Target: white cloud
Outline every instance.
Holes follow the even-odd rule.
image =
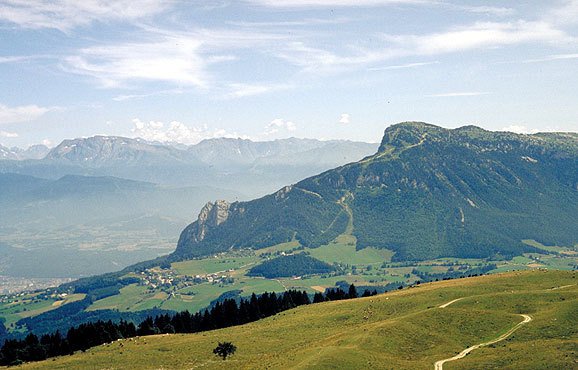
[[[450,93],[446,93],[434,94],[426,95],[426,97],[459,97],[478,96],[491,94],[488,92],[448,92]]]
[[[537,22],[517,21],[500,23],[494,22],[479,22],[469,26],[455,28],[444,32],[422,35],[383,35],[384,39],[402,52],[415,55],[432,55],[470,50],[484,48],[491,48],[524,43],[540,42],[553,43],[561,43],[572,39],[569,35],[545,22]]]
[[[75,27],[87,25],[96,21],[105,22],[111,20],[136,20],[160,13],[173,3],[169,1],[153,0],[142,0],[138,1],[126,0],[84,0],[80,1],[68,0],[53,0],[49,1],[43,0],[3,0],[0,4],[0,19],[17,25],[23,28],[37,29],[50,28],[66,31]]]
[[[264,94],[276,91],[291,89],[293,86],[289,84],[249,84],[236,83],[228,85],[231,91],[224,96],[230,98],[239,98],[252,96]]]
[[[173,121],[167,124],[159,121],[151,121],[145,122],[137,118],[132,120],[134,127],[131,131],[134,137],[139,137],[149,141],[170,142],[182,143],[188,145],[195,144],[205,139],[221,137],[240,137],[235,133],[230,133],[222,129],[210,130],[205,126],[201,127],[191,127],[177,121]]]
[[[259,27],[259,28],[266,27],[281,27],[312,26],[319,26],[328,25],[343,24],[351,22],[354,19],[345,17],[337,17],[335,18],[326,19],[320,18],[309,18],[301,20],[289,21],[231,21],[226,24],[243,27],[248,27],[252,28]]]
[[[277,8],[306,8],[329,7],[333,8],[338,7],[369,7],[404,4],[429,4],[434,3],[437,1],[425,0],[248,0],[248,2],[262,6]]]
[[[446,3],[448,4],[441,3],[442,4],[455,9],[473,13],[485,14],[494,16],[503,17],[515,14],[517,12],[513,9],[504,7],[484,6],[477,6],[457,5]]]
[[[54,107],[42,107],[35,105],[18,106],[14,107],[9,107],[5,105],[0,104],[0,124],[13,123],[26,122],[35,120],[50,111],[58,109]]]
[[[208,67],[221,63],[239,60],[234,51],[249,49],[253,51],[268,50],[281,40],[288,39],[287,35],[246,31],[196,29],[189,32],[180,32],[143,26],[140,37],[146,41],[128,42],[83,48],[74,55],[65,58],[61,68],[69,72],[94,77],[104,88],[126,87],[142,81],[164,82],[171,85],[201,88],[211,88],[218,84],[213,79]],[[137,94],[120,96],[116,100],[123,100],[142,97]]]
[[[184,89],[172,89],[170,90],[164,90],[143,94],[133,94],[119,95],[112,98],[112,100],[120,102],[123,101],[141,99],[149,97],[164,95],[175,95],[184,93]]]
[[[370,49],[359,47],[349,46],[340,54],[334,51],[313,47],[308,45],[302,41],[296,41],[286,44],[284,49],[276,52],[277,57],[299,67],[305,72],[318,74],[339,72],[344,70],[374,65],[388,60],[418,56],[430,56],[461,52],[480,49],[489,49],[520,44],[531,44],[540,43],[561,44],[574,40],[565,32],[555,28],[547,22],[538,22],[516,21],[514,22],[477,22],[470,25],[451,28],[445,31],[426,34],[408,34],[402,35],[384,34],[378,35],[383,43]],[[374,70],[418,67],[425,65],[429,62],[385,67],[369,67]]]
[[[578,54],[556,54],[554,55],[550,55],[543,58],[525,60],[523,63],[536,63],[541,62],[556,61],[561,60],[578,59]]]
[[[393,65],[381,67],[372,67],[367,70],[374,71],[388,70],[401,69],[414,68],[418,67],[432,65],[441,63],[438,61],[433,61],[431,62],[421,62],[411,63],[399,65]]]
[[[294,122],[286,120],[279,118],[273,120],[268,124],[265,127],[263,134],[264,136],[268,136],[275,135],[281,132],[291,132],[296,130],[296,125]]]
[[[546,15],[546,19],[553,23],[558,24],[574,24],[578,23],[578,0],[566,0],[561,6],[557,7],[552,10]]]
[[[244,0],[250,3],[266,7],[290,9],[317,8],[337,8],[354,7],[359,8],[407,5],[413,6],[418,5],[425,6],[446,8],[461,11],[498,16],[506,16],[514,14],[515,10],[511,8],[490,6],[477,6],[459,5],[437,0]]]
[[[350,114],[346,113],[342,113],[338,122],[342,124],[349,124],[350,122]]]
[[[5,138],[16,138],[20,136],[16,133],[3,131],[0,130],[0,137]]]
[[[73,56],[66,58],[66,64],[64,68],[71,72],[92,76],[98,80],[105,87],[117,87],[132,81],[161,81],[181,85],[191,85],[203,88],[208,83],[205,69],[208,61],[200,55],[201,42],[193,39],[181,38],[166,38],[157,42],[145,43],[131,43],[88,48],[80,50],[80,55]]]
[[[501,129],[501,131],[505,131],[522,134],[533,134],[538,132],[538,130],[529,128],[525,126],[521,125],[510,125],[512,126],[505,127]]]

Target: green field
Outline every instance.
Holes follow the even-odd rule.
[[[333,242],[327,245],[317,248],[309,250],[311,256],[329,263],[338,263],[354,265],[380,264],[385,261],[390,261],[393,255],[392,251],[385,249],[365,248],[361,250],[356,250],[355,237],[348,235],[342,235]]]
[[[578,290],[576,272],[536,270],[430,283],[373,297],[303,306],[251,324],[191,335],[166,335],[136,338],[97,347],[86,352],[22,366],[27,369],[111,368],[118,369],[154,369],[213,368],[326,369],[333,368],[356,369],[367,368],[390,369],[433,369],[435,362],[449,358],[468,347],[497,338],[522,321],[520,314],[527,314],[532,319],[503,341],[475,350],[463,359],[445,363],[443,369],[479,369],[498,368],[521,369],[572,369],[577,367],[578,339]],[[212,350],[219,341],[232,341],[238,348],[236,354],[224,362],[213,355]],[[460,299],[444,308],[438,306]]]
[[[72,294],[62,298],[52,297],[44,298],[40,298],[38,293],[34,293],[30,294],[22,294],[17,297],[10,299],[5,299],[0,305],[0,317],[5,319],[4,326],[9,327],[21,319],[38,315],[66,304],[80,300],[84,298],[85,294]]]
[[[243,266],[247,266],[252,265],[259,261],[259,258],[252,256],[232,256],[222,255],[224,256],[210,257],[202,259],[179,262],[172,264],[172,268],[177,271],[178,274],[185,275],[200,275],[221,272],[225,272],[231,269],[238,269]]]
[[[95,301],[87,310],[113,309],[123,312],[156,308],[178,311],[188,310],[194,312],[205,308],[222,294],[237,289],[243,297],[268,291],[282,292],[287,289],[299,289],[312,293],[333,287],[340,281],[359,286],[376,286],[390,284],[411,284],[421,278],[413,273],[414,268],[422,273],[443,274],[449,271],[463,271],[490,263],[497,266],[491,273],[539,269],[576,270],[578,265],[577,247],[544,246],[534,241],[523,241],[544,251],[528,253],[508,260],[465,259],[447,258],[410,263],[404,262],[391,262],[392,251],[372,248],[356,250],[354,236],[342,234],[329,244],[315,249],[303,248],[295,241],[281,244],[260,250],[245,250],[228,252],[205,258],[173,263],[169,269],[153,268],[141,273],[128,273],[129,277],[142,279],[140,283],[123,287],[119,294]],[[337,272],[321,275],[302,276],[294,278],[269,279],[247,276],[248,269],[268,259],[289,253],[300,253],[306,251],[313,257],[329,263],[336,263],[339,267]],[[6,328],[10,331],[21,329],[13,325],[21,318],[32,317],[83,297],[82,295],[69,295],[65,301],[56,297],[39,299],[39,293],[29,293],[2,297],[0,304],[0,317],[4,319]]]

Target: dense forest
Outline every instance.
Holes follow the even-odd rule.
[[[282,256],[266,261],[250,269],[248,275],[251,276],[262,276],[266,278],[272,278],[298,276],[317,274],[323,274],[335,271],[336,268],[332,265],[314,258],[304,253],[299,253],[290,255]]]

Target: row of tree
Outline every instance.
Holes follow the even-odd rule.
[[[28,334],[23,340],[16,339],[6,340],[0,350],[0,365],[13,365],[31,361],[39,361],[52,357],[71,354],[77,351],[84,351],[89,348],[114,341],[119,339],[166,333],[193,333],[239,325],[258,320],[295,307],[312,303],[306,291],[289,290],[281,294],[271,293],[264,293],[258,296],[253,293],[250,298],[232,299],[226,299],[215,304],[209,309],[192,314],[187,311],[174,314],[163,314],[147,318],[137,325],[123,320],[117,323],[110,321],[99,321],[81,324],[69,329],[65,336],[58,331],[39,337],[32,333]],[[356,287],[352,284],[347,292],[337,288],[328,290],[324,293],[316,293],[313,298],[313,303],[331,300],[358,298]],[[369,296],[376,293],[365,290],[362,296]]]

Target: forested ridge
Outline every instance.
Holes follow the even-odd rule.
[[[576,135],[560,133],[525,135],[503,132],[490,132],[472,125],[451,130],[419,122],[408,122],[387,127],[378,153],[359,161],[331,170],[284,188],[275,193],[253,201],[233,203],[220,210],[218,222],[214,223],[201,217],[182,232],[177,249],[170,259],[177,260],[239,248],[261,248],[296,239],[304,247],[314,248],[326,244],[351,225],[359,249],[370,247],[394,250],[393,261],[424,260],[445,257],[469,258],[510,257],[537,250],[521,242],[525,239],[533,239],[547,245],[574,245],[578,240],[578,220],[575,216],[578,208],[578,139]]]

